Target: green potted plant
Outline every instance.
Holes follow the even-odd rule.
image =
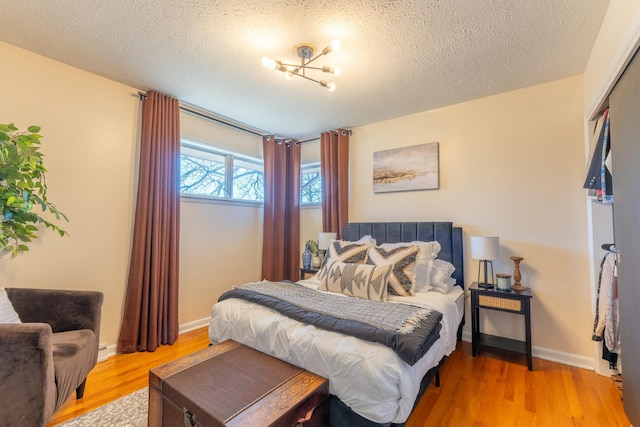
[[[38,225],[42,224],[64,236],[69,234],[42,215],[48,211],[57,221],[61,218],[68,221],[67,217],[52,203],[46,198],[47,188],[45,178],[46,169],[43,164],[43,154],[39,152],[41,135],[38,134],[40,127],[30,126],[26,132],[20,130],[12,124],[0,124],[0,251],[10,252],[14,257],[29,250],[28,243],[37,237]]]
[[[318,242],[315,240],[308,240],[306,243],[307,247],[308,245],[309,250],[313,256],[318,256]]]

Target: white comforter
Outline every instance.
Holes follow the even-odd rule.
[[[440,311],[443,315],[441,337],[432,347],[414,366],[410,366],[399,358],[392,350],[380,344],[360,340],[352,337],[303,324],[288,318],[268,308],[238,299],[230,299],[213,305],[209,333],[211,342],[215,343],[231,339],[306,369],[329,379],[330,393],[336,395],[355,412],[372,421],[380,423],[405,422],[410,414],[419,390],[421,379],[428,370],[437,365],[442,357],[449,354],[455,349],[457,327],[463,315],[463,290],[458,286],[447,295],[435,292],[418,293],[415,297],[389,297],[391,302],[404,302],[427,307]],[[317,282],[309,280],[299,282],[311,288],[317,288]]]

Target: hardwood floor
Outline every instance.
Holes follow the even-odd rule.
[[[592,371],[534,358],[533,371],[528,371],[525,356],[482,347],[479,356],[471,357],[471,343],[462,342],[441,368],[441,387],[429,387],[407,423],[407,427],[430,426],[487,426],[498,427],[529,426],[590,426],[597,427],[620,426],[629,427],[630,423],[623,409],[622,395],[610,378],[599,375]]]
[[[542,426],[629,427],[630,423],[623,410],[621,395],[611,379],[590,371],[534,358],[534,372],[527,371],[525,356],[483,348],[479,356],[472,357],[469,342],[458,343],[458,348],[446,361],[441,370],[441,388],[430,385],[407,423],[407,427],[456,426],[489,426],[493,427]],[[97,365],[89,375],[85,397],[78,401],[73,395],[49,422],[50,427],[96,408],[129,393],[148,385],[148,370],[154,367],[204,348],[208,345],[207,328],[182,334],[174,346],[163,346],[154,352],[117,355]]]
[[[86,390],[82,399],[76,401],[75,392],[64,405],[54,415],[46,427],[51,427],[94,409],[132,392],[148,386],[148,377],[150,369],[205,348],[209,345],[208,328],[203,328],[182,334],[172,346],[161,346],[154,352],[143,352],[128,354],[119,354],[111,357],[105,361],[98,363],[90,373],[87,380]]]

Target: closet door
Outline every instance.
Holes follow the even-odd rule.
[[[633,425],[640,426],[640,231],[640,57],[637,52],[613,90],[609,98],[610,112],[610,126],[614,204],[613,211],[615,246],[619,252],[618,275],[618,291],[619,299],[624,403],[625,411]]]

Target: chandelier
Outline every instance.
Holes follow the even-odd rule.
[[[318,54],[314,56],[316,51],[315,47],[309,44],[302,44],[294,47],[294,50],[301,61],[300,64],[288,64],[281,61],[275,60],[265,57],[262,60],[262,65],[270,69],[284,72],[287,79],[292,79],[295,75],[317,83],[331,91],[335,90],[335,83],[310,77],[306,74],[310,70],[333,74],[335,77],[341,73],[339,67],[332,67],[324,66],[320,67],[310,66],[311,63],[322,56],[326,55],[332,51],[340,49],[340,41],[334,40],[331,45],[325,48]]]

